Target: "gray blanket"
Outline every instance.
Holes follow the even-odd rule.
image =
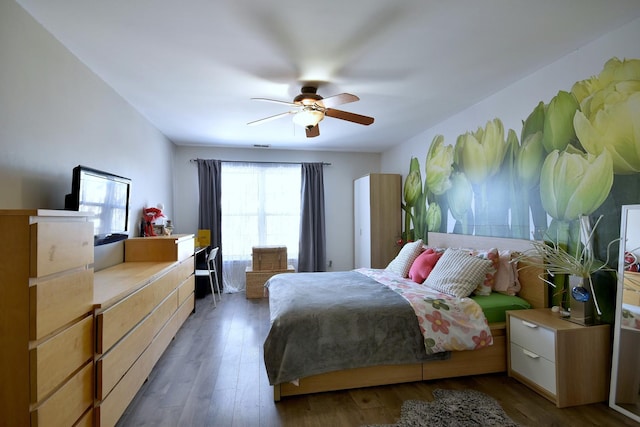
[[[268,282],[271,319],[271,328],[264,344],[264,359],[270,384],[279,384],[312,375],[351,368],[379,365],[418,363],[429,360],[446,358],[447,354],[427,356],[415,313],[408,302],[394,291],[370,278],[355,271],[339,272],[280,274],[272,277]]]

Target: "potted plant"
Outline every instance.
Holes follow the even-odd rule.
[[[512,262],[518,262],[526,259],[526,265],[520,268],[535,267],[542,269],[552,278],[560,278],[554,282],[545,277],[540,277],[543,281],[556,289],[560,286],[559,292],[566,292],[571,295],[569,320],[584,325],[589,325],[595,322],[594,308],[598,315],[602,314],[594,289],[592,276],[599,271],[615,271],[608,266],[610,249],[611,245],[620,239],[614,239],[607,245],[607,258],[604,263],[594,257],[592,247],[594,233],[602,217],[600,216],[593,227],[589,227],[588,216],[579,218],[581,231],[581,235],[585,238],[582,245],[577,245],[575,253],[571,253],[562,246],[554,242],[532,241],[532,249],[521,254],[513,259]]]

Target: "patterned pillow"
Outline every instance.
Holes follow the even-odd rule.
[[[483,282],[479,284],[473,292],[476,295],[486,296],[490,295],[494,287],[496,281],[496,277],[500,266],[500,258],[498,248],[492,248],[487,250],[470,250],[470,255],[483,259],[491,261],[492,265],[487,273]]]
[[[421,239],[417,241],[406,243],[402,248],[396,258],[389,263],[385,270],[393,272],[404,278],[408,277],[408,273],[411,266],[422,250],[422,241]]]
[[[458,297],[464,297],[468,296],[475,290],[478,285],[484,281],[487,273],[492,265],[491,261],[472,256],[465,250],[448,248],[437,263],[425,282],[426,285],[440,292],[452,295]]]
[[[437,252],[432,248],[428,248],[417,257],[411,266],[408,275],[411,280],[417,283],[422,284],[429,275],[440,258],[443,252]]]

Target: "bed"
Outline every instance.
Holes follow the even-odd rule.
[[[492,345],[478,345],[479,349],[466,348],[461,351],[440,351],[437,344],[425,339],[416,319],[416,314],[402,293],[378,282],[383,272],[364,271],[313,273],[274,276],[266,285],[269,289],[271,314],[271,328],[265,343],[265,364],[270,383],[274,386],[274,400],[287,396],[380,385],[500,372],[506,372],[506,335],[503,308],[501,313],[494,313],[491,321],[485,324]],[[522,252],[531,249],[530,241],[437,233],[429,233],[429,246],[444,248],[502,248]],[[518,296],[530,305],[510,308],[539,308],[548,306],[547,290],[540,278],[541,271],[532,267],[518,270],[519,289]],[[469,311],[469,307],[459,309],[458,317]],[[429,345],[433,345],[435,350],[430,352]],[[489,313],[492,307],[483,307]]]

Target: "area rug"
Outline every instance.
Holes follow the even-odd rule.
[[[432,392],[436,400],[430,401],[410,400],[404,401],[401,410],[401,417],[397,424],[378,425],[369,427],[403,427],[444,426],[458,427],[467,426],[494,426],[509,427],[518,425],[510,419],[495,399],[481,392],[473,390],[451,390],[437,389]]]

